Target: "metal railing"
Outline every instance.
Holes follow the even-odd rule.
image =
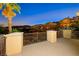
[[[79,31],[72,31],[71,34],[71,39],[79,39]],[[64,38],[63,35],[63,31],[57,31],[57,38]]]
[[[63,38],[63,32],[61,31],[57,31],[57,38]]]
[[[24,45],[29,44],[35,43],[47,40],[47,38],[46,34],[47,36],[46,32],[37,32],[33,33],[24,33],[23,37],[23,41]]]
[[[2,35],[0,35],[0,56],[5,56],[6,54],[6,41],[5,43],[6,38]]]
[[[79,31],[72,31],[72,34],[71,35],[73,39],[79,39]]]

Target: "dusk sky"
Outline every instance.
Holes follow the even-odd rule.
[[[49,22],[57,21],[61,20],[66,17],[71,17],[76,16],[76,12],[78,12],[79,10],[79,4],[71,4],[65,3],[67,4],[63,3],[57,4],[59,3],[55,4],[57,3],[50,3],[52,4],[48,3],[22,3],[20,4],[19,4],[21,8],[21,14],[16,13],[18,14],[13,18],[13,24],[16,25],[28,25],[41,24]],[[7,19],[3,16],[2,15],[0,11],[0,24],[4,24],[7,25]]]

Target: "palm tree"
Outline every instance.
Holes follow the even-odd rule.
[[[16,17],[16,12],[19,12],[20,14],[20,9],[21,9],[19,5],[15,3],[0,3],[0,9],[2,13],[2,15],[6,17],[8,21],[8,25],[9,33],[13,32],[12,31],[12,19],[15,15]]]

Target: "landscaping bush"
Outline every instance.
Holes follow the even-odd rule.
[[[11,30],[13,31],[11,32],[21,32],[21,31],[15,28]]]
[[[3,31],[0,27],[0,34],[3,34]]]

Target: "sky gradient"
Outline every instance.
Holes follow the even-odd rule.
[[[21,3],[19,4],[21,8],[21,14],[16,13],[18,14],[13,18],[13,25],[30,25],[41,24],[49,22],[53,22],[61,20],[66,17],[72,17],[76,16],[76,12],[78,12],[79,10],[79,4],[75,3],[77,4],[72,3],[74,4],[62,3]],[[4,24],[7,25],[7,19],[3,16],[2,15],[0,11],[0,24]]]

